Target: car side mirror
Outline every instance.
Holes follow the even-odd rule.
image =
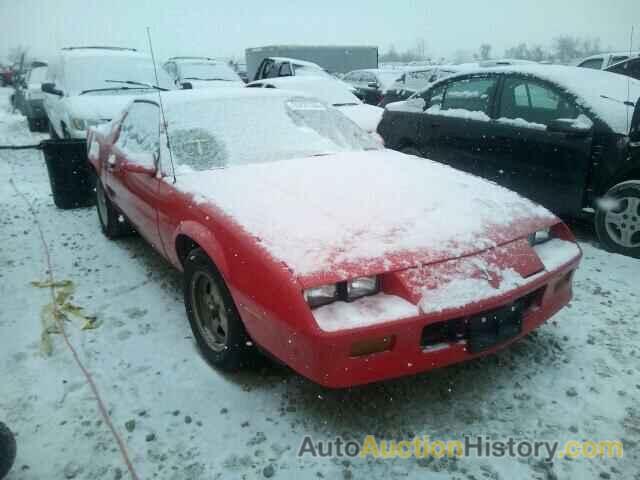
[[[594,125],[590,122],[580,121],[580,119],[558,119],[550,122],[547,126],[547,131],[552,132],[570,134],[576,136],[588,136],[591,132]]]
[[[181,88],[184,89],[193,89],[193,84],[190,82],[182,82],[180,85]]]
[[[63,96],[63,91],[56,88],[55,87],[55,83],[51,83],[49,82],[47,83],[43,83],[41,86],[41,90],[45,93],[47,93],[58,96]]]

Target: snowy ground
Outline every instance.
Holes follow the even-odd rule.
[[[599,250],[588,228],[580,233],[585,257],[575,283],[574,303],[536,332],[496,356],[408,378],[344,391],[326,391],[284,368],[268,363],[234,375],[224,375],[210,367],[197,353],[185,315],[179,275],[137,237],[112,243],[101,235],[93,208],[61,212],[53,206],[43,159],[38,151],[0,151],[0,417],[17,433],[18,457],[9,480],[54,478],[105,479],[129,478],[112,436],[100,419],[93,396],[59,335],[53,337],[53,354],[47,358],[40,353],[41,308],[50,301],[49,291],[32,286],[29,282],[46,280],[44,253],[29,210],[10,185],[9,178],[32,201],[52,253],[55,279],[73,281],[77,289],[72,302],[98,318],[98,328],[82,331],[80,319],[67,323],[67,329],[86,366],[91,370],[141,479],[279,478],[542,479],[611,478],[640,480],[640,326],[640,262]],[[319,439],[362,439],[369,433],[388,440],[428,435],[433,439],[458,439],[464,433],[498,438],[578,440],[623,439],[625,459],[559,460],[550,463],[524,459],[394,460],[297,459],[296,453],[304,434]],[[28,132],[24,118],[8,114],[8,89],[0,89],[0,144],[38,141],[45,136]]]

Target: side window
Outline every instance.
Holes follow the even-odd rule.
[[[264,78],[274,78],[278,77],[278,72],[282,65],[281,63],[273,62],[270,65],[269,69]]]
[[[623,61],[629,58],[628,57],[627,55],[623,55],[621,56],[613,56],[610,61],[608,65],[612,65]]]
[[[274,65],[274,64],[273,60],[265,60],[262,66],[262,68],[258,77],[259,78],[267,78],[269,75]]]
[[[442,110],[453,109],[461,109],[469,111],[475,111],[489,113],[489,105],[495,91],[497,80],[495,77],[472,77],[453,81],[448,83],[442,104]]]
[[[135,102],[131,107],[127,115],[122,122],[120,133],[116,145],[120,147],[130,161],[142,164],[146,166],[153,166],[154,156],[159,152],[160,144],[160,112],[157,104],[148,102]]]
[[[292,70],[291,65],[289,62],[285,62],[281,64],[279,71],[279,76],[281,77],[288,76],[292,76],[293,74]]]
[[[590,59],[585,61],[580,64],[579,63],[579,67],[595,69],[602,69],[603,62],[603,58],[593,58],[595,59]]]
[[[552,121],[562,118],[577,118],[581,112],[578,106],[570,99],[554,87],[538,82],[522,78],[509,77],[505,79],[500,103],[500,110],[499,117],[509,119],[521,119],[531,123],[546,125]]]

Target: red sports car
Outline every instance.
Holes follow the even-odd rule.
[[[529,333],[567,304],[572,297],[572,277],[582,254],[569,229],[549,211],[497,185],[432,161],[387,150],[339,111],[315,99],[283,90],[218,89],[161,93],[164,121],[158,97],[136,99],[118,119],[90,131],[88,138],[89,159],[97,175],[96,195],[98,216],[104,233],[111,239],[134,229],[184,274],[184,301],[193,333],[204,355],[219,368],[236,369],[256,345],[311,380],[328,387],[343,387],[412,374],[488,354]]]

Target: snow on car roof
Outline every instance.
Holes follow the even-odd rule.
[[[552,82],[576,97],[581,105],[589,109],[609,126],[614,132],[624,135],[628,134],[631,118],[633,114],[633,107],[624,104],[628,99],[635,103],[640,97],[640,81],[621,75],[599,70],[576,67],[553,65],[537,65],[517,65],[486,68],[464,69],[458,75],[492,72],[490,71],[529,75]]]
[[[114,57],[129,57],[152,58],[147,54],[148,53],[130,50],[109,49],[107,48],[103,49],[95,48],[80,48],[76,49],[65,50],[64,48],[61,52],[65,57],[101,57],[105,56]]]
[[[347,85],[343,83],[327,77],[315,76],[291,76],[289,77],[282,77],[265,79],[253,82],[249,84],[271,84],[278,88],[293,90],[303,92],[312,95],[333,105],[338,104],[358,104],[362,103],[351,91]]]

